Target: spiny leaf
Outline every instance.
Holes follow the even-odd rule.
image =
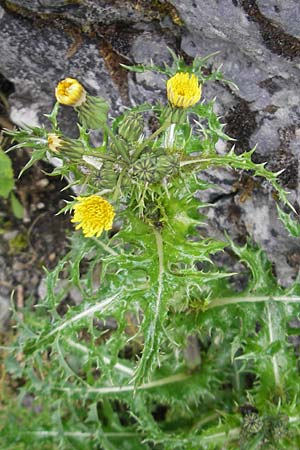
[[[279,218],[291,236],[296,237],[300,237],[300,223],[293,219],[290,214],[285,213],[277,204],[277,209]]]
[[[280,185],[277,180],[278,175],[283,171],[275,173],[271,172],[265,168],[265,163],[257,164],[252,161],[251,157],[255,150],[255,148],[247,152],[245,152],[240,155],[234,154],[234,147],[228,154],[222,155],[203,155],[203,157],[198,157],[194,159],[188,159],[181,162],[181,167],[190,166],[195,166],[196,170],[203,169],[210,167],[229,167],[237,169],[254,171],[254,176],[260,176],[269,181],[278,194],[281,201],[288,206],[291,210],[295,212],[294,208],[289,201],[287,197],[287,193]]]
[[[242,247],[236,245],[233,241],[228,238],[231,248],[241,261],[245,262],[248,267],[250,268],[252,276],[252,281],[249,287],[249,291],[255,291],[256,293],[263,292],[266,294],[273,294],[280,293],[281,289],[277,285],[276,280],[272,272],[272,266],[262,249],[256,247],[256,248],[248,244]]]

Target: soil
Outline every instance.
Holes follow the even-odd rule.
[[[21,178],[16,180],[15,194],[24,208],[24,219],[15,219],[9,201],[0,198],[0,295],[8,299],[13,291],[18,308],[23,307],[26,299],[30,299],[31,304],[35,304],[39,298],[39,287],[45,275],[45,268],[51,270],[68,249],[68,231],[72,228],[69,215],[56,215],[61,208],[66,205],[64,201],[70,199],[71,192],[67,190],[61,192],[66,183],[57,177],[49,177],[45,174],[51,172],[53,167],[46,163],[40,161],[23,174]],[[10,153],[16,178],[30,157],[28,150],[17,150]]]
[[[22,308],[27,300],[36,305],[39,298],[39,287],[45,275],[45,268],[51,270],[65,253],[68,247],[67,233],[72,227],[68,215],[56,215],[61,208],[65,205],[64,200],[68,199],[72,193],[68,190],[61,192],[66,183],[58,177],[50,177],[45,175],[54,169],[49,164],[42,162],[37,163],[25,172],[22,177],[18,178],[20,172],[30,158],[30,151],[26,149],[20,149],[9,153],[15,174],[15,188],[14,193],[24,208],[24,214],[23,219],[17,219],[14,215],[9,201],[0,197],[0,297],[8,300],[13,295],[17,308]],[[13,84],[0,75],[0,143],[4,151],[11,146],[11,142],[2,132],[3,128],[13,128],[14,124],[9,120],[9,108],[7,98],[14,90]]]

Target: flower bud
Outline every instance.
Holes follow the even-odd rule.
[[[93,130],[101,128],[105,124],[107,120],[107,116],[109,107],[108,103],[103,99],[99,97],[94,96],[86,95],[86,101],[78,106],[77,110],[80,123],[87,129],[93,129]]]
[[[81,160],[83,155],[85,151],[82,142],[79,140],[67,138],[60,138],[57,134],[49,133],[47,138],[48,144],[48,148],[58,156],[62,158],[66,158],[74,162]]]
[[[144,124],[143,117],[134,113],[128,113],[123,120],[120,125],[118,131],[120,136],[125,140],[130,143],[138,141],[142,133],[144,128]]]
[[[134,163],[130,170],[130,174],[138,181],[145,183],[154,183],[159,181],[160,175],[157,170],[156,163],[156,159],[148,155],[141,158]]]
[[[83,104],[86,100],[86,92],[82,85],[75,79],[71,78],[66,78],[58,83],[55,92],[56,98],[59,103],[70,106],[77,107]]]
[[[244,435],[249,436],[249,435],[258,433],[263,427],[263,421],[261,417],[256,413],[245,414],[242,427],[242,431]]]
[[[157,162],[157,170],[162,176],[163,177],[172,176],[178,173],[180,167],[178,159],[179,158],[175,155],[163,155],[158,157]]]
[[[49,149],[54,152],[57,153],[59,152],[63,142],[61,138],[57,135],[53,133],[49,134],[48,135],[47,140]]]

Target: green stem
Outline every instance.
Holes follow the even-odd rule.
[[[289,423],[300,422],[300,417],[298,416],[290,416],[289,419]]]
[[[201,442],[213,442],[215,446],[216,442],[222,442],[222,445],[226,442],[232,439],[236,439],[240,437],[241,429],[238,427],[225,432],[220,432],[201,437]]]
[[[163,246],[163,242],[161,233],[154,229],[154,233],[156,240],[157,250],[159,263],[158,280],[158,287],[157,298],[155,308],[155,324],[159,318],[160,308],[162,296],[163,286],[164,264]]]
[[[44,339],[46,339],[58,333],[64,329],[84,318],[92,315],[96,312],[103,311],[121,294],[121,292],[117,292],[114,296],[106,298],[102,302],[98,303],[87,309],[78,314],[77,314],[68,320],[65,321],[60,325],[55,328],[49,333],[46,335]]]
[[[135,160],[138,159],[140,155],[146,146],[154,139],[160,134],[167,128],[171,125],[170,124],[169,122],[164,122],[164,124],[159,128],[151,135],[150,135],[148,139],[144,140],[140,147],[138,147],[133,156],[134,161]]]
[[[102,241],[97,239],[98,238],[92,237],[91,239],[100,247],[106,251],[108,253],[114,256],[118,256],[118,253],[116,252],[112,249],[106,244]]]
[[[124,175],[127,170],[125,167],[120,173],[118,178],[116,186],[114,191],[113,198],[112,197],[113,202],[117,202],[117,201],[121,194],[121,186]]]
[[[274,377],[276,387],[278,388],[281,395],[282,395],[283,391],[281,382],[280,377],[280,371],[278,362],[278,358],[274,354],[271,358],[272,362]],[[274,335],[274,328],[275,324],[273,323],[273,319],[271,314],[269,302],[268,304],[267,302],[266,307],[267,317],[269,338],[271,346],[276,340],[276,339]]]
[[[212,308],[225,306],[233,304],[251,303],[262,302],[266,302],[271,301],[287,303],[300,303],[300,297],[296,296],[249,296],[247,297],[237,297],[219,298],[212,300],[212,302],[206,306],[206,309],[212,309]]]
[[[103,124],[103,129],[107,134],[113,142],[116,147],[125,161],[129,163],[130,163],[130,160],[127,154],[122,145],[116,137],[113,132],[107,124]]]
[[[79,388],[55,388],[60,391],[67,392],[70,394],[74,393],[91,394],[108,394],[130,392],[151,389],[169,384],[181,382],[190,379],[191,375],[181,373],[179,374],[171,375],[171,376],[156,380],[136,386],[132,385],[118,386],[111,386],[96,388],[81,389]]]
[[[90,350],[85,346],[83,346],[83,345],[73,341],[72,339],[68,339],[67,342],[70,346],[76,349],[85,354],[90,354]],[[134,371],[128,367],[120,363],[116,363],[113,367],[117,370],[127,375],[132,376],[134,375]],[[111,363],[111,359],[105,356],[102,356],[103,360],[105,364],[109,364]]]
[[[180,167],[181,167],[192,164],[207,162],[211,162],[212,161],[211,157],[210,159],[203,159],[189,160],[181,161],[180,163]]]
[[[134,379],[136,388],[137,390],[139,387],[139,383],[143,380],[145,376],[150,374],[151,368],[156,354],[159,350],[159,338],[160,334],[159,325],[163,317],[162,303],[164,268],[163,242],[161,233],[153,227],[151,227],[155,237],[157,250],[158,262],[157,287],[157,292],[154,305],[149,305],[149,312],[147,325],[144,328],[144,335],[145,337],[143,354],[136,371]]]
[[[20,434],[33,435],[38,438],[42,438],[55,437],[61,436],[61,434],[66,437],[87,439],[85,438],[94,438],[95,434],[90,432],[70,431],[66,431],[62,433],[59,431],[51,430],[39,430],[35,431],[27,431]],[[104,437],[109,438],[127,438],[140,436],[136,433],[126,432],[105,432],[100,434],[104,436]]]
[[[4,346],[0,346],[0,350],[5,351],[11,351],[15,350],[15,347]]]
[[[146,141],[150,141],[154,139],[160,134],[167,128],[171,125],[171,123],[167,121],[166,122],[165,121],[161,127],[160,127],[151,135],[149,137]]]
[[[201,429],[203,426],[212,421],[220,417],[220,414],[216,413],[209,415],[201,419],[194,424],[191,429],[193,431]]]
[[[114,162],[114,159],[111,157],[103,153],[99,152],[100,153],[90,152],[86,152],[86,150],[82,156],[91,156],[96,158],[103,159],[109,161]]]

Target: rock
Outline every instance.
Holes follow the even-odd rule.
[[[8,321],[10,316],[10,302],[8,297],[6,297],[0,296],[0,332],[5,330],[6,329],[8,325]]]
[[[159,2],[119,0],[112,2],[105,0],[66,1],[34,0],[0,0],[0,74],[14,84],[15,91],[9,97],[12,120],[19,124],[26,123],[32,125],[44,122],[43,114],[50,111],[54,103],[54,89],[58,80],[68,76],[77,77],[92,94],[100,95],[110,102],[112,116],[124,110],[125,106],[165,99],[165,78],[158,73],[128,74],[118,65],[153,61],[157,64],[171,61],[167,46],[183,55],[186,59],[219,51],[209,64],[216,66],[222,64],[225,77],[235,82],[239,88],[237,92],[223,83],[207,83],[203,90],[203,98],[208,101],[217,96],[215,107],[217,115],[223,115],[227,125],[227,132],[237,139],[236,146],[238,153],[258,145],[253,159],[258,162],[267,162],[268,169],[276,171],[287,169],[280,177],[281,183],[291,192],[290,199],[298,209],[299,178],[300,68],[300,49],[299,0],[171,0],[157,4]],[[247,233],[266,250],[276,267],[280,280],[292,280],[297,270],[296,241],[290,239],[277,221],[271,194],[259,180],[249,199],[242,203],[234,185],[240,180],[232,172],[217,170],[206,172],[203,176],[216,182],[219,187],[204,194],[214,202],[215,209],[209,211],[211,230],[224,228],[241,243]],[[71,136],[77,135],[76,117],[70,108],[64,107],[61,113],[64,131]],[[229,146],[218,145],[218,152],[228,151]]]
[[[300,33],[300,25],[299,21],[300,13],[300,4],[298,0],[257,0],[256,2],[258,7],[263,15],[273,23],[281,27],[287,33],[299,39]]]
[[[5,45],[0,45],[0,72],[15,85],[15,93],[10,96],[11,117],[12,121],[19,125],[25,124],[36,125],[45,121],[43,114],[51,111],[55,101],[54,95],[55,87],[58,81],[68,76],[78,78],[85,86],[90,93],[100,95],[112,104],[115,111],[120,105],[119,95],[105,67],[103,59],[99,57],[99,48],[96,41],[88,40],[83,40],[73,57],[67,55],[74,41],[71,36],[61,29],[56,29],[51,25],[46,25],[42,27],[34,27],[28,19],[13,16],[5,13],[0,21],[0,41]],[[74,133],[76,117],[71,115],[71,108],[63,107],[63,115],[65,119],[66,132]],[[70,114],[72,118],[70,125]]]
[[[258,191],[255,196],[252,196],[242,203],[239,197],[235,198],[236,204],[241,208],[241,215],[247,232],[252,238],[254,242],[266,250],[267,255],[270,261],[274,264],[277,277],[280,284],[284,286],[288,286],[297,279],[299,268],[299,261],[295,264],[288,264],[288,259],[294,259],[296,254],[300,254],[300,240],[289,236],[287,232],[278,218],[274,200],[270,197],[272,196]]]

